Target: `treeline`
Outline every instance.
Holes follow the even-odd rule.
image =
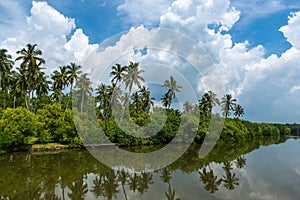
[[[244,115],[244,109],[229,93],[219,99],[215,93],[211,91],[204,93],[198,104],[194,105],[188,102],[184,103],[182,112],[171,107],[177,93],[183,89],[172,76],[161,85],[165,88],[160,99],[152,98],[150,89],[143,86],[144,79],[142,75],[145,71],[139,68],[139,63],[130,62],[126,67],[116,63],[110,71],[111,85],[100,84],[93,92],[92,83],[87,74],[81,71],[81,66],[74,63],[65,66],[61,66],[49,76],[43,71],[46,62],[42,57],[42,51],[37,49],[37,45],[28,44],[26,47],[17,52],[18,56],[15,61],[21,62],[20,66],[14,66],[14,61],[5,49],[0,50],[0,93],[2,110],[0,114],[0,149],[7,151],[26,148],[33,144],[42,143],[60,143],[72,146],[80,146],[84,143],[94,142],[95,132],[89,131],[88,125],[81,125],[87,136],[78,137],[73,119],[73,112],[78,113],[78,117],[88,115],[85,103],[90,99],[95,99],[92,109],[96,109],[96,113],[100,125],[111,142],[133,145],[167,144],[172,140],[178,131],[182,116],[187,113],[194,113],[190,116],[185,115],[186,123],[183,123],[185,130],[197,129],[197,134],[195,138],[195,143],[201,143],[204,137],[209,134],[208,129],[211,117],[218,119],[226,118],[227,119],[220,139],[241,141],[251,138],[276,135],[285,135],[290,133],[290,128],[285,126],[253,123],[235,118],[233,119],[227,118],[232,115],[239,117]],[[163,127],[155,136],[147,138],[134,137],[125,133],[118,125],[112,111],[121,108],[126,108],[119,113],[118,120],[130,119],[139,126],[145,126],[151,122],[150,114],[155,110],[161,110],[167,112],[167,119]],[[217,105],[221,106],[223,112],[221,116],[212,113],[213,107]],[[189,127],[189,125],[200,119],[199,127]],[[189,130],[180,137],[183,142],[189,135]],[[154,102],[162,102],[163,107],[154,106]],[[71,101],[73,94],[77,97],[75,101]],[[157,115],[154,120],[160,120],[161,115]],[[123,92],[121,87],[126,88]],[[137,91],[132,90],[137,87]],[[72,110],[74,106],[77,110]]]

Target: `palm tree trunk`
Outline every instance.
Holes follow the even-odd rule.
[[[13,108],[16,108],[16,96],[14,94],[13,101]]]
[[[129,109],[129,101],[132,89],[133,83],[134,82],[131,82],[129,88],[129,92],[128,96],[125,100],[125,107],[122,114],[121,119],[122,120],[123,119],[126,112],[127,108]]]
[[[82,94],[81,108],[80,110],[82,114],[84,100],[84,91]]]
[[[123,184],[122,183],[122,187],[125,198],[125,200],[128,200],[125,188]]]
[[[65,117],[65,116],[70,100],[70,99],[72,96],[73,84],[71,84],[69,95],[66,106],[62,120],[63,122]]]

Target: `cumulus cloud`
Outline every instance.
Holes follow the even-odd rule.
[[[287,41],[291,43],[293,46],[294,47],[300,50],[300,41],[299,37],[300,27],[300,11],[298,12],[291,13],[291,16],[289,16],[288,24],[287,25],[282,27],[279,29],[284,35],[287,39]]]
[[[152,26],[156,25],[159,21],[159,17],[167,11],[172,1],[173,0],[145,0],[141,2],[140,0],[126,0],[120,4],[117,8],[119,12],[119,14],[124,16],[124,20],[126,17],[126,23],[133,25],[138,26],[142,24],[146,26]]]
[[[81,64],[84,59],[84,55],[85,55],[95,48],[95,45],[90,45],[87,37],[80,28],[75,31],[76,25],[74,19],[65,16],[49,5],[45,2],[37,2],[33,1],[31,10],[30,11],[30,16],[22,16],[26,20],[18,27],[12,27],[13,30],[20,30],[13,33],[8,37],[0,42],[2,48],[6,48],[15,57],[15,52],[25,47],[26,43],[34,43],[38,44],[38,48],[43,51],[43,56],[46,61],[46,67],[48,72],[52,72],[53,68],[56,68],[61,65],[69,64],[69,62],[74,62]],[[74,29],[75,32],[70,41],[67,41],[67,36],[71,34]]]

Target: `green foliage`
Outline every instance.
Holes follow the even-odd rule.
[[[38,134],[40,131],[43,132],[43,124],[38,121],[35,115],[23,107],[19,107],[15,109],[9,108],[3,111],[3,114],[0,121],[1,132],[0,134],[1,148],[6,149],[12,147],[19,147],[23,145],[30,145],[38,140]]]

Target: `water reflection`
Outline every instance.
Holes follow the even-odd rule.
[[[126,171],[115,171],[98,162],[85,151],[73,151],[54,154],[34,154],[22,153],[0,156],[0,200],[18,199],[26,200],[43,199],[50,200],[81,199],[105,199],[109,200],[116,199],[165,199],[169,200],[194,199],[265,199],[269,193],[273,192],[272,187],[277,189],[282,182],[278,181],[273,185],[266,186],[269,190],[265,192],[265,196],[257,196],[263,193],[257,188],[253,189],[252,182],[259,182],[272,178],[272,181],[277,180],[278,170],[272,174],[274,167],[272,162],[263,162],[264,158],[259,157],[268,149],[275,149],[265,154],[265,158],[278,158],[278,156],[272,157],[272,153],[283,154],[300,152],[300,140],[294,141],[297,145],[284,144],[270,147],[259,147],[262,145],[266,146],[273,143],[281,142],[269,140],[264,142],[258,141],[250,141],[248,145],[234,144],[219,144],[206,158],[198,158],[200,146],[194,146],[172,165],[152,173],[130,173]],[[286,169],[282,173],[289,177],[289,184],[300,185],[300,172],[298,176],[296,168],[300,170],[300,163],[299,158],[295,157],[290,167],[283,157],[284,163],[277,162],[276,168]],[[297,195],[300,196],[300,192],[296,190],[285,192],[280,190],[285,199],[295,199]],[[261,170],[268,167],[263,167],[257,164],[263,164],[269,167],[267,178]],[[285,149],[293,147],[292,152]],[[249,154],[253,150],[259,148],[259,150]],[[280,152],[275,150],[281,146]]]

